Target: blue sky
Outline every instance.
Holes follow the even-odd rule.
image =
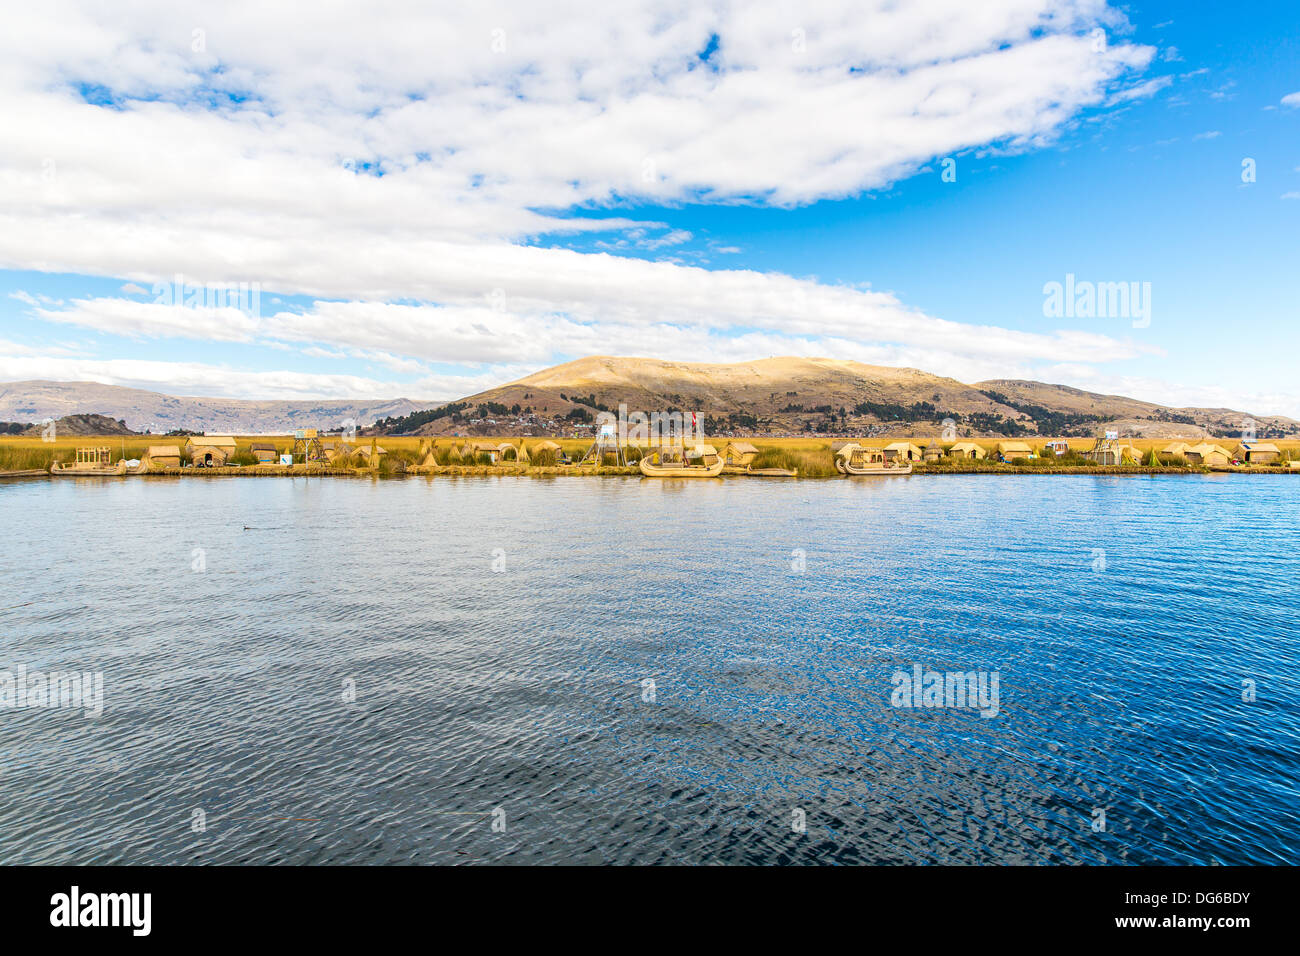
[[[855,34],[865,7],[824,4],[806,21],[787,11],[743,20],[690,8],[651,41],[625,23],[588,23],[574,36],[505,3],[479,21],[429,26],[485,47],[436,68],[400,40],[417,25],[332,24],[300,56],[331,66],[307,88],[270,43],[246,43],[238,9],[218,25],[206,11],[111,24],[75,4],[61,11],[62,36],[36,21],[15,32],[21,63],[0,76],[11,136],[0,292],[0,378],[88,378],[188,395],[453,398],[592,351],[723,362],[794,353],[921,367],[966,380],[1024,376],[1177,404],[1223,405],[1300,417],[1300,389],[1293,366],[1300,287],[1300,13],[1283,3],[1228,17],[1208,4],[1100,5],[1006,0],[1005,20],[977,29],[933,4]],[[1150,324],[1124,316],[1063,318],[1044,315],[1044,285],[1070,275],[1081,281],[1150,283]],[[191,282],[257,282],[260,312],[160,306],[153,284],[178,273]],[[116,56],[86,60],[84,44],[116,37]],[[943,181],[943,160],[955,159],[955,181]],[[939,39],[912,57],[918,34]],[[346,44],[359,31],[372,31],[371,44]],[[802,29],[807,50],[789,51]]]

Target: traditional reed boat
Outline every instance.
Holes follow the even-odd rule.
[[[749,476],[760,477],[798,477],[798,469],[789,469],[774,467],[765,467],[755,468],[749,465],[741,473]]]
[[[100,476],[109,477],[127,475],[128,469],[126,460],[119,460],[115,465],[111,460],[111,449],[107,446],[77,448],[73,462],[55,462],[51,465],[50,472],[53,476],[90,477]]]
[[[687,449],[677,448],[661,448],[642,457],[639,462],[639,467],[643,475],[650,477],[718,477],[726,464],[713,446],[700,444]]]
[[[864,447],[854,443],[846,443],[835,451],[835,465],[840,474],[853,475],[906,475],[912,472],[911,462],[900,463],[887,457],[883,449],[872,447]]]

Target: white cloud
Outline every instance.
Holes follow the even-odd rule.
[[[599,7],[576,3],[392,4],[382,10],[304,4],[145,2],[115,7],[52,0],[8,13],[0,58],[0,267],[119,276],[128,295],[180,273],[203,282],[258,282],[265,289],[320,298],[307,312],[265,315],[106,298],[40,304],[36,317],[124,336],[228,341],[322,349],[414,375],[431,361],[482,365],[488,376],[590,351],[743,359],[776,352],[886,357],[938,371],[993,373],[1037,361],[1116,361],[1150,352],[1130,342],[1066,329],[1028,333],[925,316],[893,295],[744,270],[716,270],[527,244],[542,233],[593,231],[649,249],[685,248],[694,237],[661,224],[599,218],[589,211],[628,200],[799,204],[880,188],[940,157],[976,148],[1027,149],[1047,143],[1085,108],[1152,95],[1168,77],[1133,84],[1155,50],[1117,41],[1095,52],[1089,31],[1098,24],[1121,36],[1125,19],[1101,0],[1050,0],[810,2],[795,7],[659,0]],[[171,380],[156,366],[103,362],[99,375],[153,375],[170,388],[225,380],[182,350]],[[358,377],[253,374],[241,387],[355,389]],[[718,48],[706,66],[698,55],[716,34]]]
[[[1120,91],[1111,96],[1109,102],[1114,105],[1130,102],[1149,97],[1171,85],[1174,79],[1170,76],[1160,76]]]
[[[1282,105],[1291,108],[1300,108],[1300,91],[1284,95],[1280,101]]]

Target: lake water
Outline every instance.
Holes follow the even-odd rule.
[[[75,480],[0,484],[0,670],[102,672],[104,709],[0,708],[0,863],[394,863],[547,862],[778,863],[1300,863],[1299,480],[1260,477],[921,477],[827,481],[450,478],[379,481],[335,479]],[[914,668],[997,676],[997,716],[966,707],[894,707],[895,677]]]

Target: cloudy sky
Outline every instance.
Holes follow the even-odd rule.
[[[1179,404],[1223,405],[1300,417],[1296,316],[1300,295],[1300,17],[1289,7],[1225,18],[1207,4],[1138,2],[1119,8],[1094,0],[958,0],[753,3],[221,3],[72,4],[48,0],[7,12],[0,61],[0,379],[92,380],[191,395],[451,399],[587,353],[733,362],[776,355],[828,356],[923,369],[964,379],[1034,378]],[[1076,283],[1135,283],[1147,313],[1052,314],[1044,289],[1070,275]],[[232,301],[192,301],[192,285],[241,284],[258,295]]]

